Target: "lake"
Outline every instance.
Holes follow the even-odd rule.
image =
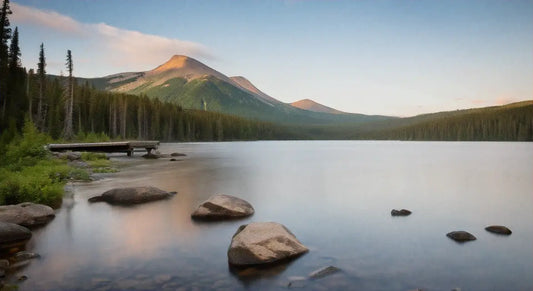
[[[187,155],[172,163],[169,159],[145,160],[137,153],[132,159],[122,155],[112,155],[121,171],[91,183],[78,183],[73,186],[73,197],[67,196],[55,219],[45,227],[35,231],[26,249],[39,253],[42,257],[14,275],[27,275],[29,279],[19,284],[21,290],[113,290],[118,289],[165,290],[185,290],[286,289],[289,281],[302,277],[321,267],[334,265],[343,271],[318,280],[303,282],[305,290],[353,289],[360,290],[406,290],[420,288],[430,290],[533,290],[533,143],[477,142],[322,141],[260,141],[252,142],[161,144],[161,153],[181,152]],[[291,262],[265,269],[229,270],[226,251],[239,225],[255,221],[274,221],[284,224],[311,251]],[[255,214],[247,219],[225,222],[194,222],[189,217],[198,204],[217,193],[233,195],[249,201],[255,208]],[[105,203],[88,204],[87,199],[115,187],[152,185],[178,194],[171,199],[130,207],[111,206]],[[478,240],[461,244],[446,237],[447,232],[464,229],[475,235]],[[507,225],[514,233],[509,236],[496,235],[483,230],[487,225]],[[409,217],[391,217],[390,210],[405,208],[413,212]]]

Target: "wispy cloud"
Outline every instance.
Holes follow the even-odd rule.
[[[12,23],[29,25],[52,31],[71,38],[77,38],[88,44],[90,48],[98,51],[98,61],[110,63],[120,68],[129,69],[134,69],[154,67],[175,54],[181,54],[199,58],[212,58],[211,52],[204,45],[194,42],[160,36],[116,27],[103,23],[82,23],[68,16],[49,10],[43,10],[18,4],[12,2],[11,7],[13,12]]]

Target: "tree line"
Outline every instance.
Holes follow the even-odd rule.
[[[8,140],[21,130],[25,120],[29,120],[35,124],[39,131],[49,134],[52,138],[65,140],[80,139],[87,135],[96,133],[105,135],[113,139],[154,139],[166,141],[210,141],[272,139],[288,139],[294,136],[287,128],[269,123],[256,121],[217,113],[195,110],[185,110],[180,106],[144,96],[140,96],[98,91],[86,82],[79,85],[74,76],[74,61],[72,52],[67,50],[65,64],[67,76],[52,76],[46,74],[46,57],[44,44],[40,45],[36,73],[32,68],[28,71],[21,66],[21,55],[18,40],[18,28],[11,29],[9,21],[10,9],[8,0],[4,0],[0,17],[0,134],[4,135],[4,140]]]

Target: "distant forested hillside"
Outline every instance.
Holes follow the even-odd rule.
[[[455,141],[533,141],[533,101],[525,101],[507,105],[492,107],[427,114],[409,118],[405,118],[391,122],[374,123],[371,127],[361,130],[350,137],[357,139],[385,139],[408,140],[432,140]]]

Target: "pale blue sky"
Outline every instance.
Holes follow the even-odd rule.
[[[173,54],[186,54],[229,76],[243,75],[265,93],[285,102],[308,98],[343,111],[371,114],[406,116],[429,112],[495,105],[533,98],[533,1],[418,1],[414,0],[368,1],[283,1],[279,0],[257,1],[138,1],[134,0],[108,1],[12,1],[12,25],[19,25],[23,65],[29,68],[36,66],[39,44],[45,42],[49,73],[58,74],[62,69],[67,48],[72,50],[76,75],[84,77],[102,76],[118,72],[149,70],[164,62]]]

